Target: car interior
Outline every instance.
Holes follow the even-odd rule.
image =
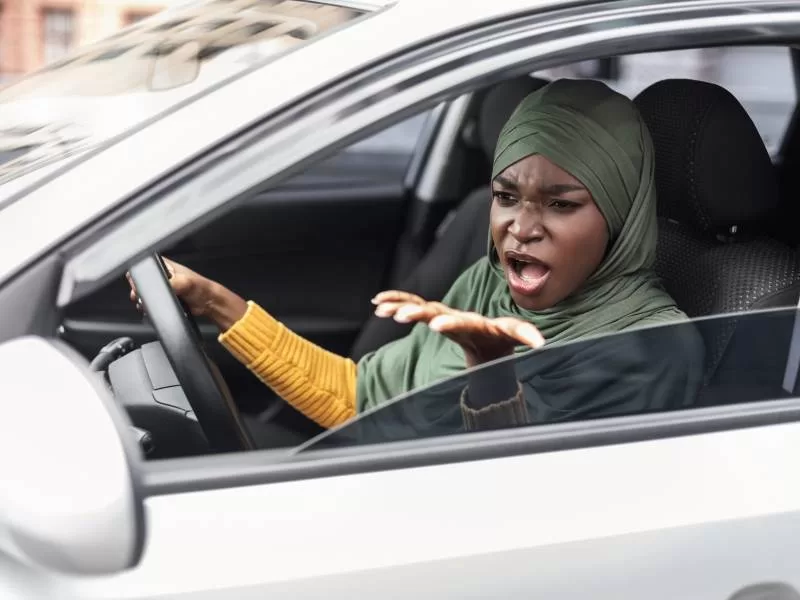
[[[441,114],[433,110],[423,119],[414,148],[407,153],[344,151],[323,161],[305,173],[255,197],[171,247],[162,249],[163,254],[261,304],[290,328],[324,348],[355,360],[410,331],[409,326],[372,316],[369,298],[382,289],[399,288],[439,301],[459,275],[486,253],[490,195],[488,181],[494,146],[502,126],[519,101],[548,81],[537,73],[511,78],[469,94],[444,162],[434,154],[435,140],[447,134]],[[650,128],[656,152],[659,240],[656,270],[668,291],[690,318],[796,305],[800,294],[800,235],[791,222],[800,210],[796,199],[800,186],[800,119],[796,102],[777,153],[771,157],[751,116],[732,92],[719,85],[702,80],[664,77],[637,94],[634,100]],[[791,335],[790,328],[771,329],[743,321],[740,326],[700,329],[706,344],[705,387],[698,400],[702,406],[726,402],[726,389],[738,385],[732,374],[743,367],[741,353],[748,348],[747,367],[761,386],[780,396],[783,366]],[[323,430],[279,399],[215,342],[217,331],[202,319],[198,325],[207,349],[243,415],[257,448],[295,446]],[[127,281],[121,279],[67,308],[62,328],[63,337],[91,361],[111,339],[125,338],[123,353],[154,339],[153,328],[130,304]],[[438,158],[434,197],[420,197],[418,182]],[[155,457],[181,453],[157,439]],[[793,79],[800,63],[800,51],[788,48],[794,69],[785,75]],[[760,363],[754,365],[752,347],[763,349]]]

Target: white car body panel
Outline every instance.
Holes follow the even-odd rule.
[[[400,598],[519,598],[691,600],[725,599],[745,585],[777,578],[800,588],[800,480],[792,475],[800,442],[800,423],[491,460],[154,497],[147,500],[148,540],[141,566],[126,574],[92,582],[51,581],[62,597],[99,598],[319,598],[385,597]],[[699,554],[714,558],[700,564],[693,562]]]

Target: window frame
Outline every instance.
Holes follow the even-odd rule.
[[[142,463],[140,467],[147,497],[342,476],[365,473],[453,464],[650,441],[800,422],[800,397],[738,405],[688,409],[676,412],[628,416],[482,432],[473,432],[441,437],[305,452],[292,455],[280,450],[259,450],[229,454],[170,459]]]
[[[553,22],[573,9],[554,9],[531,16],[519,16],[430,43],[414,57],[412,52],[370,74],[372,83],[391,72],[396,86],[397,76],[408,77],[409,88],[389,98],[374,86],[362,95],[352,90],[366,88],[358,79],[319,93],[237,139],[239,153],[221,155],[219,162],[203,161],[175,175],[185,182],[178,192],[168,182],[156,188],[161,198],[136,215],[114,213],[70,248],[59,300],[62,306],[75,296],[90,292],[117,273],[122,265],[148,253],[155,245],[184,234],[205,222],[193,215],[158,232],[157,239],[145,237],[127,248],[126,255],[102,266],[92,281],[92,269],[82,270],[80,260],[100,256],[109,240],[135,240],[141,233],[138,217],[144,214],[148,223],[172,210],[173,201],[192,191],[197,198],[209,193],[209,182],[216,182],[219,205],[203,206],[203,218],[214,217],[222,206],[231,207],[243,192],[219,185],[225,172],[257,169],[247,193],[270,187],[317,160],[320,155],[343,148],[361,134],[373,132],[441,101],[445,92],[455,94],[494,83],[500,79],[558,63],[565,64],[617,48],[624,41],[641,42],[639,47],[626,47],[626,52],[675,49],[713,40],[718,46],[795,37],[800,11],[795,6],[786,19],[785,2],[758,3],[761,12],[744,13],[752,1],[700,2],[640,6],[628,11],[607,5],[580,8],[581,19],[590,19],[597,13],[606,14],[605,22],[645,15],[643,24],[630,25],[634,30],[603,29],[587,34],[577,17]],[[149,495],[302,479],[466,461],[679,436],[800,420],[800,398],[762,403],[684,411],[660,415],[630,416],[564,425],[548,425],[517,430],[479,433],[420,441],[388,443],[342,450],[327,450],[270,462],[270,456],[285,457],[285,452],[257,451],[232,455],[173,459],[142,465]],[[323,120],[335,116],[331,129],[337,137],[308,150],[300,161],[294,156],[278,158],[269,133],[291,129],[291,122]],[[770,36],[755,30],[758,25],[771,24]],[[264,160],[253,160],[253,156],[271,157],[266,179]],[[700,9],[707,10],[687,24],[686,16]],[[361,110],[347,112],[346,106],[361,106]],[[464,49],[474,60],[464,60]],[[752,24],[744,28],[741,18]],[[456,63],[453,54],[462,52]]]

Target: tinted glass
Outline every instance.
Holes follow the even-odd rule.
[[[789,397],[795,392],[792,386],[784,387],[788,354],[795,317],[795,309],[782,309],[703,319],[628,332],[568,344],[552,346],[511,358],[523,392],[531,426],[673,411]],[[334,447],[443,436],[465,432],[460,401],[470,375],[464,374],[406,395],[310,442],[307,447]],[[483,370],[501,369],[503,364],[495,364]]]
[[[291,179],[286,185],[327,185],[333,188],[385,184],[402,185],[416,147],[419,142],[426,121],[430,115],[428,111],[398,123],[352,145],[328,159],[319,162],[303,173]]]

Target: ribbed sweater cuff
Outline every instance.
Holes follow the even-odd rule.
[[[276,320],[254,302],[248,300],[246,313],[231,327],[226,331],[219,335],[218,340],[226,348],[241,362],[248,366],[254,363],[261,355],[265,348],[272,348],[282,326],[280,322]]]
[[[469,404],[469,391],[467,386],[462,392],[460,404],[465,431],[471,431],[503,428],[528,424],[530,420],[521,385],[518,384],[518,390],[516,395],[506,400],[478,409],[471,408]]]

